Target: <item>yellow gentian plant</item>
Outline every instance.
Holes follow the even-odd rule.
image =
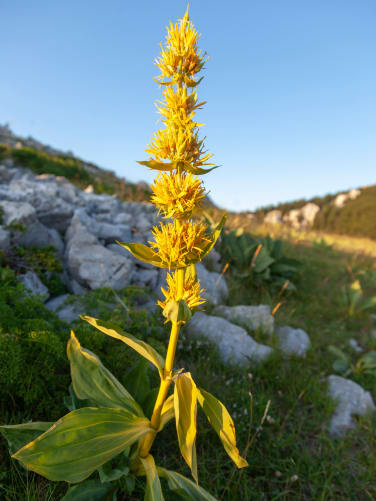
[[[207,173],[214,168],[208,161],[212,156],[204,151],[203,140],[198,137],[200,124],[195,121],[195,112],[206,103],[198,102],[196,89],[201,80],[197,76],[204,66],[206,56],[197,49],[198,34],[189,18],[188,8],[181,21],[168,27],[166,41],[160,56],[155,62],[161,73],[155,80],[163,87],[163,100],[157,103],[164,127],[156,132],[146,150],[151,155],[149,160],[138,163],[160,172],[152,185],[152,200],[162,217],[173,220],[153,229],[154,240],[145,245],[138,243],[119,243],[137,258],[159,267],[168,269],[166,289],[161,289],[166,299],[158,302],[167,321],[171,323],[171,331],[165,359],[150,345],[125,332],[120,331],[109,324],[88,316],[82,318],[105,334],[122,341],[157,368],[161,380],[150,420],[144,415],[145,395],[131,395],[101,362],[97,356],[81,346],[73,331],[66,350],[70,361],[74,398],[78,403],[73,410],[53,424],[38,422],[12,426],[2,426],[1,430],[8,440],[14,457],[27,468],[51,480],[81,483],[70,488],[64,499],[90,499],[84,496],[95,491],[98,499],[102,491],[104,498],[115,491],[110,482],[121,477],[146,476],[145,500],[164,500],[159,477],[166,478],[170,489],[185,499],[213,501],[213,497],[198,485],[196,450],[196,416],[198,403],[219,436],[227,453],[239,468],[247,466],[246,460],[240,456],[236,443],[234,423],[224,405],[212,395],[197,386],[189,372],[174,371],[174,359],[180,328],[190,319],[192,312],[203,304],[201,285],[196,276],[195,264],[203,259],[214,246],[224,224],[223,219],[213,232],[203,223],[192,220],[192,216],[206,195],[203,183],[197,176]],[[195,483],[180,474],[156,465],[150,451],[157,434],[174,417],[180,450],[191,470]],[[128,459],[126,466],[111,473],[104,465],[122,453]],[[96,480],[85,480],[97,470],[100,478]],[[173,393],[168,395],[172,385]]]

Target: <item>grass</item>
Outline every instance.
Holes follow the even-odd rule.
[[[228,304],[270,304],[272,308],[281,303],[275,314],[277,325],[288,325],[306,330],[310,337],[313,347],[304,359],[285,359],[277,353],[269,361],[258,367],[250,367],[247,371],[223,366],[216,355],[215,348],[206,342],[189,339],[183,330],[178,346],[176,366],[191,372],[196,382],[219,398],[227,407],[234,418],[240,451],[248,450],[249,468],[237,472],[225,453],[219,440],[202,414],[198,414],[197,456],[200,484],[219,499],[225,501],[329,500],[370,500],[376,497],[375,417],[360,418],[358,427],[341,439],[330,438],[326,429],[335,405],[327,396],[326,377],[332,373],[333,358],[326,349],[332,344],[339,347],[356,359],[360,355],[352,354],[347,341],[354,337],[365,351],[375,349],[375,341],[369,334],[374,327],[370,315],[348,316],[339,295],[341,287],[349,285],[357,273],[375,269],[375,258],[358,253],[346,253],[326,244],[312,244],[307,238],[303,242],[286,238],[286,254],[303,262],[295,293],[270,292],[267,288],[243,288],[233,279],[230,268],[226,274],[230,292]],[[66,489],[65,485],[49,482],[41,477],[24,471],[9,459],[5,442],[0,441],[0,494],[6,501],[37,500],[59,500]],[[109,315],[126,325],[128,331],[139,334],[161,351],[167,341],[167,331],[159,314],[150,315],[135,308],[138,301],[137,290],[118,294],[122,300]],[[99,332],[77,324],[77,336],[85,347],[94,335],[92,348],[120,380],[133,360],[129,350],[110,338],[105,344]],[[158,464],[191,476],[179,453],[174,425],[172,421],[157,439],[152,451]],[[116,302],[110,291],[102,290],[93,294],[83,309],[90,306],[90,301],[101,301],[104,316],[107,303]],[[50,419],[49,415],[23,415],[21,410],[0,417],[1,422],[20,422],[29,418]],[[375,378],[362,374],[350,376],[376,397]],[[119,500],[138,500],[143,498],[142,479],[131,496],[125,494],[117,496]],[[166,501],[177,499],[168,493],[167,486],[163,483]],[[370,284],[366,294],[374,294],[376,284]],[[265,342],[260,333],[253,336],[261,342]],[[157,375],[153,373],[152,377],[157,383]]]

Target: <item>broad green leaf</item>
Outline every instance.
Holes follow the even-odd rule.
[[[240,456],[238,448],[236,446],[236,440],[235,427],[232,418],[223,404],[211,394],[202,389],[199,388],[197,397],[199,403],[207,417],[209,422],[219,436],[227,453],[234,462],[238,468],[242,468],[248,466],[247,460]]]
[[[191,469],[194,478],[198,483],[197,470],[197,464],[195,440],[196,440],[196,425],[197,403],[197,395],[198,391],[190,373],[184,373],[176,377],[174,391],[174,406],[177,432],[180,450],[185,460]]]
[[[87,480],[77,485],[70,487],[65,495],[61,500],[62,501],[105,501],[109,500],[109,495],[115,491],[116,487],[110,483],[102,483],[97,479],[93,479],[91,480]]]
[[[376,368],[376,351],[371,351],[367,353],[362,357],[361,358],[362,365],[363,365],[365,369],[372,369]]]
[[[28,423],[14,425],[4,425],[0,426],[0,431],[8,443],[9,450],[11,455],[13,454],[25,445],[36,438],[48,429],[55,423],[52,422],[32,422]]]
[[[109,336],[120,340],[135,350],[142,356],[156,366],[161,376],[163,375],[164,361],[163,357],[153,348],[148,344],[138,339],[132,335],[122,331],[118,332],[110,323],[101,321],[92,317],[86,316],[81,316],[81,318],[102,332]]]
[[[175,162],[160,162],[153,159],[151,159],[147,161],[138,161],[136,162],[140,164],[154,170],[166,171],[170,171],[176,168],[176,166]]]
[[[138,243],[117,242],[119,241],[115,242],[129,251],[133,256],[139,260],[143,261],[157,267],[167,268],[167,265],[161,260],[157,254],[155,254],[151,248],[144,244]]]
[[[130,371],[126,374],[124,382],[127,388],[136,401],[142,404],[148,394],[150,390],[150,383],[148,375],[148,370],[149,364],[147,360],[141,358],[136,364]]]
[[[181,299],[178,301],[171,299],[166,305],[163,310],[163,315],[166,319],[166,322],[169,321],[176,323],[183,324],[189,321],[192,315],[190,310],[185,300]]]
[[[327,349],[328,349],[329,352],[340,359],[345,361],[349,363],[349,358],[342,350],[337,347],[333,345],[329,345]]]
[[[117,480],[124,476],[128,475],[129,471],[129,467],[127,466],[123,466],[119,468],[112,468],[111,465],[107,471],[106,464],[98,468],[101,483],[106,484],[104,483],[116,481]]]
[[[140,457],[144,470],[145,470],[147,483],[144,501],[164,501],[164,499],[160,482],[156,466],[154,460],[153,456],[149,455],[145,458]]]
[[[93,353],[86,349],[82,348],[73,331],[71,331],[71,336],[67,346],[67,353],[71,368],[71,374],[74,391],[78,398],[82,400],[89,400],[100,407],[119,408],[123,408],[139,416],[144,416],[141,408],[128,392],[108,369],[104,367],[99,358]]]
[[[219,501],[211,495],[201,487],[196,484],[189,479],[180,474],[176,472],[172,471],[159,467],[157,469],[159,476],[167,479],[169,488],[171,490],[186,501]]]
[[[72,382],[69,386],[69,396],[65,396],[63,400],[65,405],[69,411],[80,409],[80,408],[93,406],[93,402],[89,400],[82,400],[78,399],[73,389],[73,387]]]
[[[161,431],[167,423],[168,422],[173,418],[175,414],[174,403],[174,395],[170,395],[165,401],[162,408],[160,422],[160,426],[158,431]]]
[[[345,360],[341,359],[337,359],[332,363],[333,370],[339,373],[344,374],[349,370],[350,366],[349,362]]]
[[[95,470],[138,440],[151,430],[149,420],[134,415],[124,409],[96,408],[89,407],[73,411],[60,419],[49,429],[34,441],[29,443],[12,456],[23,463],[27,468],[51,480],[58,481],[62,480],[73,483],[79,482],[86,479]]]
[[[159,391],[159,387],[155,388],[151,389],[147,395],[146,396],[142,404],[142,407],[144,411],[145,416],[147,416],[150,420],[154,409],[154,407]]]

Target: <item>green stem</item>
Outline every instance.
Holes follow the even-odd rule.
[[[141,440],[139,450],[139,456],[144,458],[148,455],[155,438],[156,433],[160,426],[160,421],[162,409],[168,393],[168,391],[172,381],[172,372],[180,326],[177,322],[172,322],[170,337],[167,352],[163,378],[161,381],[159,390],[151,419],[151,426],[155,431],[149,433]],[[184,269],[178,269],[178,299],[183,298],[184,286]]]

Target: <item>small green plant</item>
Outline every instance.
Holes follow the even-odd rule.
[[[369,297],[365,297],[364,293],[359,280],[354,280],[350,286],[342,289],[341,300],[342,303],[345,308],[347,314],[351,317],[359,316],[367,311],[376,308],[376,296]]]
[[[290,290],[296,289],[293,279],[296,278],[300,264],[297,260],[286,257],[284,253],[283,242],[279,240],[273,240],[268,236],[264,238],[255,238],[241,230],[227,232],[222,236],[220,247],[220,252],[225,263],[229,263],[230,267],[236,278],[240,279],[247,284],[255,284],[259,286],[266,284],[274,288],[282,288],[285,284],[285,289]]]
[[[215,167],[205,168],[211,155],[206,153],[198,133],[199,124],[193,120],[195,113],[204,103],[198,103],[195,88],[200,82],[196,77],[206,61],[197,46],[198,34],[189,19],[188,8],[185,15],[177,25],[169,24],[166,46],[156,64],[162,73],[156,80],[165,86],[164,101],[157,103],[165,127],[157,131],[146,151],[151,155],[151,159],[138,163],[161,172],[152,186],[152,200],[164,218],[172,218],[174,222],[153,227],[154,240],[149,246],[138,243],[119,243],[137,258],[155,266],[169,270],[166,289],[161,289],[166,299],[158,303],[167,322],[172,322],[166,357],[142,339],[122,330],[115,324],[85,315],[81,318],[105,335],[118,340],[134,350],[142,358],[128,375],[125,386],[106,368],[94,353],[82,347],[73,330],[67,347],[72,379],[71,398],[65,401],[71,411],[56,422],[38,422],[0,427],[8,441],[13,456],[27,468],[51,480],[80,484],[69,489],[63,500],[89,499],[89,492],[97,499],[115,499],[117,487],[110,482],[125,479],[131,492],[137,476],[146,477],[145,501],[164,501],[160,479],[165,477],[171,492],[187,500],[214,501],[213,497],[198,485],[196,446],[196,423],[197,407],[201,408],[220,439],[226,452],[239,469],[249,465],[237,449],[234,422],[222,403],[195,383],[190,372],[173,368],[180,328],[189,321],[193,312],[204,303],[195,265],[209,254],[218,239],[225,221],[224,217],[213,232],[203,222],[194,222],[192,217],[206,193],[203,184],[197,176],[207,173]],[[174,417],[181,454],[191,470],[195,482],[176,472],[157,466],[150,450],[158,434]],[[150,387],[147,370],[151,363],[159,373],[159,387]],[[173,385],[173,394],[168,394]]]
[[[346,377],[352,374],[364,374],[369,375],[376,376],[376,351],[371,351],[363,355],[354,363],[352,363],[352,358],[343,351],[337,347],[332,345],[328,347],[328,351],[336,357],[332,365],[333,369],[337,372]]]

